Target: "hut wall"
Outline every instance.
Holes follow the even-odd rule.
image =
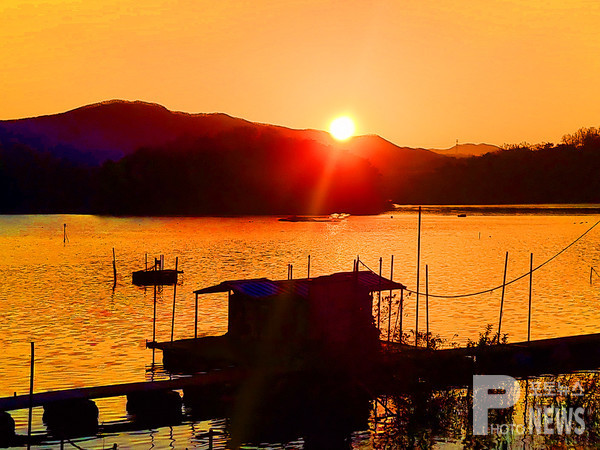
[[[306,300],[300,297],[289,295],[283,295],[256,299],[233,293],[230,297],[229,306],[229,336],[253,340],[297,341],[306,339],[306,329],[307,315]]]
[[[371,297],[366,289],[361,289],[355,280],[342,280],[333,282],[314,283],[311,287],[309,300],[310,304],[310,332],[311,338],[321,341],[333,347],[345,347],[356,344],[356,342],[367,342],[376,339],[376,332],[371,312]]]

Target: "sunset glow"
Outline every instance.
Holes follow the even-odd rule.
[[[328,113],[342,106],[363,113],[360,129],[369,134],[377,134],[401,146],[449,148],[456,142],[485,142],[490,144],[555,142],[582,127],[599,126],[600,117],[600,58],[600,3],[588,0],[519,2],[515,0],[479,2],[460,1],[378,2],[359,1],[342,4],[312,0],[269,2],[214,2],[206,0],[178,2],[147,0],[139,3],[128,0],[43,0],[39,1],[7,0],[0,5],[0,59],[3,63],[0,121],[62,112],[87,104],[110,99],[140,100],[158,103],[170,109],[188,112],[222,112],[249,120],[304,129],[323,129],[329,121]]]
[[[341,141],[346,140],[353,136],[355,132],[355,125],[353,120],[349,117],[345,116],[342,116],[335,119],[331,122],[329,130],[332,136],[336,139]]]

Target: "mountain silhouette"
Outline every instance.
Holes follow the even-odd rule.
[[[428,150],[399,147],[378,136],[357,136],[345,142],[335,141],[328,132],[316,130],[298,130],[274,125],[255,123],[221,113],[195,114],[171,111],[158,104],[136,101],[111,100],[78,108],[64,113],[23,119],[0,121],[0,144],[21,144],[36,150],[47,152],[53,156],[89,166],[99,166],[107,160],[116,161],[143,147],[161,147],[182,138],[213,137],[238,128],[247,128],[271,132],[287,138],[305,140],[312,140],[331,147],[348,150],[356,155],[370,160],[373,165],[380,170],[385,169],[391,161],[401,160],[405,168],[419,167],[439,157]]]
[[[250,122],[223,114],[192,114],[172,112],[161,105],[137,101],[133,102],[113,100],[78,108],[64,113],[16,120],[0,121],[0,143],[23,144],[33,149],[48,152],[54,156],[96,167],[107,160],[115,161],[142,147],[164,145],[182,136],[214,136],[224,131],[239,127],[252,126]]]
[[[465,144],[459,144],[447,149],[431,149],[431,151],[444,156],[448,156],[457,158],[461,158],[478,156],[482,156],[489,153],[494,153],[502,150],[500,147],[487,144],[477,144],[467,143]]]
[[[317,130],[301,130],[252,122],[220,113],[200,114],[173,112],[157,104],[114,100],[86,106],[60,114],[24,119],[0,121],[0,213],[83,213],[129,215],[323,214],[342,212],[366,214],[381,212],[395,204],[504,204],[527,203],[598,203],[600,198],[600,131],[594,128],[580,130],[564,137],[562,143],[510,146],[501,151],[495,146],[465,144],[446,150],[431,150],[400,147],[377,135],[357,136],[342,142],[334,140],[328,132]]]

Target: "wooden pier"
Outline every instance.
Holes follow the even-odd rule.
[[[133,394],[157,391],[179,390],[191,387],[206,387],[231,383],[240,382],[247,377],[247,371],[241,369],[232,368],[209,373],[190,376],[169,380],[149,381],[117,384],[83,388],[76,388],[36,393],[30,398],[29,394],[0,398],[0,411],[7,411],[28,408],[31,402],[33,407],[41,406],[58,401],[92,399],[125,396]]]
[[[390,378],[394,378],[396,388],[409,389],[416,383],[425,382],[434,386],[446,387],[451,386],[469,386],[472,382],[472,374],[499,374],[512,376],[518,378],[565,374],[583,371],[594,371],[600,369],[600,334],[589,334],[585,335],[570,336],[507,344],[488,345],[479,347],[467,347],[436,350],[392,343],[384,343],[384,366]]]
[[[563,337],[516,343],[479,347],[432,350],[410,346],[384,342],[382,351],[388,368],[405,371],[411,367],[418,366],[419,376],[427,378],[433,376],[437,373],[444,377],[450,376],[444,368],[452,366],[454,372],[462,372],[468,367],[469,376],[475,373],[500,373],[519,377],[549,374],[561,374],[600,368],[600,333],[584,335]],[[156,391],[179,390],[191,387],[206,387],[243,382],[251,373],[250,369],[236,368],[227,368],[206,373],[181,377],[169,380],[149,381],[126,383],[34,393],[31,397],[27,394],[18,395],[0,398],[0,412],[40,406],[59,401],[104,398]],[[175,347],[182,351],[186,349],[193,355],[197,342],[193,339],[155,346],[167,350],[171,347]]]

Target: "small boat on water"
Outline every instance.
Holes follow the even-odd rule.
[[[347,218],[351,215],[347,213],[334,213],[327,216],[302,216],[294,215],[283,218],[278,219],[279,221],[286,222],[337,222]]]
[[[171,269],[157,270],[150,269],[146,270],[141,270],[132,273],[132,280],[133,284],[138,286],[167,285],[176,285],[178,278],[178,274],[184,272],[179,270]]]
[[[173,285],[177,284],[178,278],[178,274],[183,273],[183,271],[177,269],[177,262],[175,269],[164,269],[164,258],[162,255],[161,258],[157,258],[153,267],[147,267],[143,270],[132,272],[132,283],[137,286],[152,286]]]
[[[318,221],[315,218],[306,216],[301,216],[294,215],[284,218],[280,218],[279,221],[286,222],[314,222]]]

